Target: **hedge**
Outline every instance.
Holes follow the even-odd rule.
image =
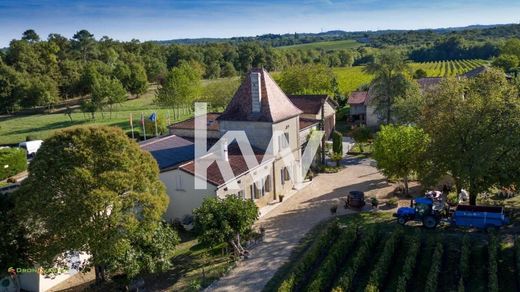
[[[27,168],[27,155],[25,150],[18,148],[6,148],[4,149],[0,149],[0,180],[3,180],[26,170]]]

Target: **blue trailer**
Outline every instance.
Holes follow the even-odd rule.
[[[494,228],[498,228],[504,225],[509,224],[509,219],[505,216],[504,211],[502,207],[475,206],[465,205],[458,205],[454,213],[451,218],[451,223],[456,226],[463,227],[470,227],[483,229]]]
[[[449,210],[441,204],[437,204],[430,198],[417,198],[411,201],[411,207],[400,207],[393,216],[397,217],[398,223],[403,225],[410,221],[417,221],[422,222],[423,226],[427,228],[435,228],[441,220],[448,219],[448,222],[457,227],[470,227],[483,229],[496,228],[509,224],[509,219],[504,215],[504,211],[502,207],[473,206],[465,205],[459,205],[451,216],[447,215]]]

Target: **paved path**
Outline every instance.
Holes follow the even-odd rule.
[[[252,254],[250,258],[241,262],[227,275],[209,287],[207,291],[260,291],[275,273],[277,269],[287,261],[293,249],[307,232],[318,223],[330,217],[330,207],[335,204],[351,190],[358,190],[365,191],[368,197],[376,195],[379,197],[386,196],[392,187],[387,184],[384,178],[371,164],[367,159],[360,161],[352,161],[350,165],[340,172],[335,174],[321,174],[307,187],[300,191],[278,207],[260,219],[258,223],[266,228],[266,236],[264,242],[252,250]],[[338,211],[338,215],[346,214],[347,210],[341,207]]]

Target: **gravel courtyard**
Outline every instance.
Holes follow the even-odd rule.
[[[387,183],[385,178],[371,164],[371,160],[349,161],[346,168],[335,174],[321,174],[313,180],[311,184],[291,197],[285,202],[260,219],[257,224],[262,226],[266,229],[266,233],[264,242],[252,250],[252,255],[246,260],[239,262],[237,267],[233,269],[230,273],[206,289],[208,291],[260,291],[275,273],[288,259],[293,249],[307,232],[319,222],[330,217],[330,207],[335,204],[339,204],[337,215],[347,214],[354,211],[346,210],[342,207],[341,200],[350,190],[359,190],[365,192],[366,197],[375,196],[379,198],[386,197],[395,187]]]

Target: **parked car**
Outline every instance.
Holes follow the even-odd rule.
[[[41,146],[43,142],[42,140],[35,140],[33,141],[28,141],[19,143],[19,147],[24,149],[27,151],[27,155],[30,156],[34,156]]]

